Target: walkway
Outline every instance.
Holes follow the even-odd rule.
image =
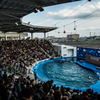
[[[97,75],[99,79],[97,83],[93,85],[90,86],[90,88],[91,88],[95,91],[93,92],[98,92],[100,95],[100,76],[99,72],[100,74],[100,69],[96,69],[96,67],[99,67],[95,65],[84,61],[84,62],[77,61],[78,64],[83,67],[94,71]]]

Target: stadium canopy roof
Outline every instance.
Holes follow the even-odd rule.
[[[65,3],[76,1],[81,1],[79,0],[0,0],[0,31],[5,32],[3,33],[8,32],[19,32],[17,33],[24,32],[28,32],[32,33],[37,32],[47,32],[51,31],[55,29],[57,29],[57,27],[50,27],[38,26],[30,25],[30,23],[24,23],[22,22],[22,18],[26,15],[27,15],[33,12],[36,13],[39,11],[37,10],[42,11],[44,10],[43,7],[55,5]]]

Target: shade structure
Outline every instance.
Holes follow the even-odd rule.
[[[22,23],[22,18],[27,15],[33,12],[36,13],[40,12],[38,11],[43,11],[45,10],[44,7],[60,4],[65,3],[73,2],[73,0],[5,0],[0,0],[0,31],[4,33],[7,32],[19,32],[17,33],[24,32],[28,32],[32,33],[37,32],[48,32],[56,29],[58,27],[48,27],[38,26],[30,25],[30,22],[26,24]],[[81,1],[79,0],[74,0],[75,1]],[[32,19],[35,20],[37,19]]]

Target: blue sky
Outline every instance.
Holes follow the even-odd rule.
[[[90,36],[90,32],[92,37],[94,35],[99,35],[100,33],[100,9],[99,11],[100,7],[100,0],[91,0],[91,2],[87,2],[87,0],[83,0],[81,1],[80,1],[68,3],[61,4],[47,7],[44,7],[44,11],[42,12],[38,11],[38,13],[34,13],[34,12],[24,17],[23,17],[22,21],[26,23],[31,22],[29,23],[33,25],[44,26],[48,26],[52,27],[56,25],[56,27],[60,27],[57,30],[51,31],[46,34],[48,36],[62,37],[66,37],[69,34],[73,34],[75,33],[80,34],[80,38],[82,36]],[[44,36],[43,33],[34,33],[33,37],[35,38],[36,37],[40,38]],[[83,3],[85,5],[81,7],[80,7]],[[64,34],[63,32],[65,29],[66,33]],[[76,26],[76,31],[74,30],[74,26],[75,28]],[[96,6],[96,7],[94,6],[95,4]],[[30,32],[29,35],[30,37]],[[86,2],[88,3],[85,3]],[[79,10],[76,10],[77,9]],[[91,16],[88,16],[89,15]],[[86,17],[87,16],[89,17]],[[84,17],[86,18],[83,18]],[[75,23],[74,22],[75,20]],[[59,32],[61,33],[58,33]],[[75,26],[74,25],[75,24]]]

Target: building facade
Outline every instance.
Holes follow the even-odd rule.
[[[79,39],[79,34],[71,34],[67,35],[67,38],[70,39]]]
[[[65,45],[60,45],[57,43],[52,43],[54,48],[58,53],[60,56],[65,57],[74,57],[72,56],[76,57],[77,56],[76,47]]]
[[[0,40],[20,40],[26,37],[28,37],[28,33],[0,33]]]

